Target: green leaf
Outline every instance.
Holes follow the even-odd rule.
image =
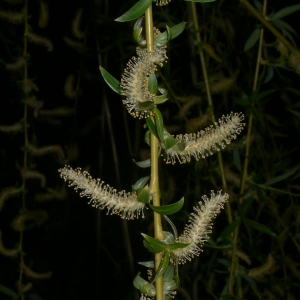
[[[296,35],[297,37],[297,32],[287,23],[286,22],[279,19],[273,19],[271,20],[273,24],[279,28],[284,29]]]
[[[162,143],[163,143],[163,135],[164,133],[163,120],[162,116],[159,110],[156,107],[153,109],[155,118],[156,128],[158,135],[159,138]]]
[[[0,285],[0,291],[5,294],[13,298],[14,299],[18,299],[19,297],[17,293],[16,293],[12,290],[2,285]]]
[[[145,267],[150,268],[150,269],[156,267],[154,265],[154,261],[147,261],[143,262],[138,262],[138,264],[145,266]]]
[[[170,259],[170,255],[167,253],[165,253],[164,257],[163,257],[159,267],[158,268],[154,278],[151,283],[155,282],[156,280],[162,276],[168,267],[169,265]]]
[[[181,143],[176,143],[172,148],[171,146],[172,150],[177,151],[183,151],[185,149],[185,145],[182,141]]]
[[[165,130],[164,135],[164,140],[165,148],[168,149],[172,148],[177,142],[175,138],[167,132]]]
[[[241,163],[240,159],[239,150],[236,148],[234,148],[233,153],[234,162],[238,170],[241,172]]]
[[[156,129],[156,128],[151,118],[146,118],[146,123],[148,127],[148,128],[152,134],[158,138],[159,139]]]
[[[245,200],[241,207],[241,214],[243,218],[247,213],[252,205],[255,199],[255,195],[256,195],[255,191],[254,191],[251,196],[250,198],[246,199],[246,202]]]
[[[168,245],[163,242],[156,239],[152,237],[142,233],[142,235],[147,242],[154,248],[161,251],[158,252],[161,252],[165,250],[167,247],[168,249]]]
[[[175,280],[167,281],[165,279],[165,275],[164,273],[163,282],[163,290],[166,291],[172,291],[178,288],[178,284]],[[171,298],[169,298],[164,298],[164,300],[167,300]],[[169,265],[168,269],[170,267]],[[167,272],[166,270],[165,273]]]
[[[158,90],[158,86],[157,79],[155,75],[156,74],[152,74],[149,76],[148,85],[148,90],[150,93],[151,94],[156,94]]]
[[[135,42],[141,45],[143,45],[147,42],[142,38],[142,34],[143,28],[141,27],[137,28],[139,29],[134,30],[133,34],[133,38]]]
[[[148,185],[146,186],[140,191],[138,193],[137,201],[142,203],[147,204],[149,203],[150,196],[149,189]]]
[[[163,281],[170,281],[168,282],[172,281],[172,280],[174,276],[174,267],[171,265],[169,265],[165,272],[163,277]]]
[[[289,177],[295,173],[296,169],[293,170],[281,175],[274,178],[273,178],[263,185],[267,186],[271,185],[275,183],[283,180]]]
[[[139,190],[138,189],[144,188],[144,187],[149,180],[150,177],[148,176],[141,178],[131,187],[135,190]]]
[[[180,249],[185,248],[191,244],[189,243],[175,243],[171,245],[170,245],[168,249],[170,250],[168,251],[173,251],[177,249]]]
[[[152,110],[154,106],[154,102],[152,101],[145,101],[143,102],[138,102],[138,107],[141,109],[148,110]]]
[[[168,34],[165,30],[164,32],[155,37],[154,42],[154,44],[161,47],[162,46],[166,45],[169,40],[168,38]]]
[[[246,52],[256,44],[256,43],[259,39],[260,33],[260,29],[256,28],[250,36],[246,42],[244,48],[244,52]]]
[[[175,38],[182,33],[185,28],[186,22],[182,22],[172,27],[171,28],[167,27],[169,32],[170,40]]]
[[[249,226],[254,229],[263,233],[269,234],[270,235],[274,237],[277,235],[270,229],[264,225],[252,220],[247,219],[243,219],[243,221],[245,224],[245,225]]]
[[[160,253],[161,251],[161,250],[155,247],[145,240],[143,242],[145,247],[152,253],[157,254],[155,253]]]
[[[253,289],[257,289],[257,287],[255,281],[248,275],[244,273],[238,273],[238,275],[239,275],[246,280]]]
[[[164,235],[164,241],[163,239],[164,243],[165,243],[169,245],[173,243],[174,243],[175,239],[173,234],[169,232],[165,231],[163,231]]]
[[[177,229],[173,222],[165,215],[163,215],[164,219],[168,222],[172,229],[173,230],[175,239],[177,239],[178,236]]]
[[[159,95],[161,96],[156,96],[154,102],[155,105],[163,104],[165,102],[170,98],[167,98],[167,95]]]
[[[184,196],[182,199],[175,203],[167,205],[161,206],[154,206],[150,204],[149,205],[151,209],[157,213],[161,214],[162,215],[170,215],[175,213],[179,211],[182,207],[184,203]]]
[[[236,220],[230,224],[222,231],[217,240],[217,243],[226,239],[229,237],[230,237],[231,234],[236,228],[239,224],[240,223],[240,219],[238,219]]]
[[[152,0],[141,0],[139,1],[125,13],[121,16],[118,18],[114,20],[120,22],[125,22],[133,20],[138,18],[143,14],[144,14],[147,9],[148,9],[152,2]]]
[[[103,68],[100,66],[99,66],[101,74],[103,78],[109,87],[115,92],[119,94],[121,94],[121,90],[119,81],[116,79],[111,75]]]
[[[226,259],[222,258],[221,258],[217,260],[218,262],[228,268],[230,267],[231,263],[231,262]]]
[[[275,92],[275,89],[270,89],[272,90],[267,90],[260,93],[254,96],[253,100],[254,102],[258,102],[263,99],[270,95],[271,94]]]
[[[146,168],[150,167],[151,164],[150,159],[145,160],[143,161],[137,162],[133,159],[132,161],[138,166],[142,168]]]
[[[275,18],[279,19],[284,17],[288,15],[297,11],[298,10],[300,10],[300,4],[296,4],[298,5],[289,6],[282,9],[276,13],[272,16],[272,19]]]
[[[143,22],[144,18],[144,16],[142,16],[138,19],[137,19],[133,27],[133,31],[134,31],[142,27]]]
[[[134,279],[133,284],[135,287],[136,288],[139,290],[140,290],[140,288],[144,285],[148,283],[146,280],[145,280],[140,276],[138,276],[142,273],[139,272],[137,276]]]
[[[262,111],[253,106],[252,105],[251,110],[252,114],[254,115],[261,127],[261,128],[265,129],[265,120],[263,116]]]
[[[158,88],[158,89],[162,95],[158,96],[155,97],[154,104],[161,104],[167,101],[168,100],[167,95],[168,94],[166,89],[162,88]]]
[[[140,291],[141,293],[150,297],[154,297],[156,294],[156,290],[154,285],[152,284],[146,283],[148,284],[146,284],[140,288]]]

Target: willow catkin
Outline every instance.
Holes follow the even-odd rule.
[[[119,216],[124,219],[132,219],[141,217],[144,217],[143,211],[145,204],[137,201],[137,197],[136,193],[128,193],[124,191],[118,192],[114,189],[99,179],[93,179],[87,171],[83,171],[79,168],[75,169],[75,170],[68,166],[66,166],[59,170],[61,178],[62,178],[69,183],[69,187],[73,186],[76,191],[81,191],[80,194],[81,197],[86,197],[90,199],[89,204],[96,208],[102,209],[107,208],[108,212],[107,214],[115,214]]]
[[[242,123],[244,116],[242,113],[235,113],[231,112],[230,114],[219,119],[219,123],[216,122],[211,126],[200,131],[196,134],[175,135],[176,144],[172,148],[165,150],[166,160],[165,158],[166,163],[170,163],[175,164],[177,160],[181,163],[190,162],[192,157],[198,160],[213,154],[213,152],[221,150],[234,139],[236,139],[237,134],[240,134],[245,124],[246,123]]]
[[[213,190],[211,193],[211,197],[204,196],[202,197],[203,201],[200,201],[198,206],[194,208],[195,213],[192,213],[182,235],[178,237],[177,242],[181,243],[190,244],[185,248],[176,249],[174,252],[178,259],[178,264],[183,264],[187,261],[191,261],[194,256],[198,256],[202,250],[200,248],[209,237],[207,236],[211,233],[212,223],[213,220],[224,206],[224,203],[229,199],[229,195],[225,193],[223,195],[220,190],[216,195]]]

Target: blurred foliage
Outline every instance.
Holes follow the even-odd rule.
[[[132,182],[147,174],[137,168],[130,160],[142,161],[149,158],[141,122],[128,116],[119,96],[107,88],[100,76],[99,64],[118,78],[135,49],[132,39],[132,23],[116,24],[115,19],[129,9],[136,1],[48,1],[49,23],[44,29],[39,1],[28,1],[30,32],[49,39],[53,45],[53,51],[47,52],[45,41],[38,44],[29,43],[26,57],[28,64],[28,82],[32,82],[34,99],[39,102],[32,108],[27,102],[29,95],[22,87],[25,71],[9,70],[9,66],[24,54],[24,23],[9,23],[2,11],[24,13],[24,2],[0,0],[0,74],[2,90],[0,116],[0,194],[8,187],[21,188],[23,179],[20,175],[24,154],[28,149],[24,149],[24,128],[17,132],[6,131],[5,126],[22,123],[25,105],[28,109],[28,139],[35,148],[59,144],[65,157],[61,157],[53,150],[40,155],[28,156],[28,167],[43,174],[46,180],[44,186],[37,180],[27,180],[26,191],[6,200],[0,212],[1,239],[6,248],[19,249],[19,232],[14,229],[13,220],[22,208],[22,194],[26,195],[26,209],[47,211],[48,220],[37,228],[36,222],[27,223],[24,233],[22,256],[29,266],[43,273],[53,271],[52,278],[46,281],[26,278],[25,283],[33,282],[32,290],[24,294],[27,299],[102,299],[134,299],[132,282],[137,271],[130,269],[128,252],[123,237],[123,223],[115,215],[110,218],[86,205],[85,201],[69,190],[68,197],[56,170],[66,163],[79,166],[112,185],[130,190]],[[224,150],[223,158],[234,223],[228,224],[225,210],[217,219],[212,236],[199,257],[181,267],[181,283],[176,299],[239,299],[237,291],[242,291],[243,299],[297,299],[299,293],[300,264],[299,145],[300,119],[299,56],[287,49],[269,31],[265,30],[258,89],[252,92],[257,52],[258,31],[262,26],[239,1],[229,0],[197,5],[199,25],[203,43],[199,46],[195,40],[188,2],[173,0],[167,7],[153,7],[155,24],[159,28],[171,27],[181,22],[187,22],[187,30],[168,45],[168,63],[159,73],[159,84],[167,89],[169,99],[162,112],[169,133],[195,132],[211,124],[211,120],[198,53],[200,46],[204,51],[210,86],[217,118],[233,110],[244,112],[247,121],[253,115],[248,173],[244,193],[240,194],[241,179],[244,170],[246,129],[239,140]],[[170,204],[185,196],[185,211],[191,211],[192,206],[213,189],[219,189],[222,185],[216,155],[206,159],[184,165],[168,166],[161,163],[161,185],[163,204]],[[267,11],[268,18],[294,47],[298,48],[297,23],[299,15],[298,1],[277,1],[269,3]],[[20,256],[10,258],[0,255],[0,299],[17,299],[20,264]],[[141,232],[151,232],[150,216],[141,221],[128,222],[135,269],[138,261],[145,260]],[[238,231],[236,255],[239,259],[234,272],[234,295],[228,295],[227,288],[233,247],[232,234],[238,225]],[[177,213],[171,220],[183,225],[189,216]],[[261,11],[262,1],[249,1]]]

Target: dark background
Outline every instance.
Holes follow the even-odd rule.
[[[67,116],[46,119],[39,116],[35,117],[31,108],[28,113],[29,140],[37,146],[60,145],[67,155],[70,145],[77,145],[78,156],[71,161],[66,160],[73,168],[80,167],[89,171],[93,177],[98,177],[118,189],[130,191],[133,183],[139,178],[148,175],[148,169],[138,169],[132,162],[132,158],[137,161],[148,158],[147,146],[144,142],[144,122],[132,118],[123,106],[120,97],[108,88],[99,74],[99,63],[118,80],[127,61],[134,55],[135,46],[131,36],[134,22],[118,23],[113,20],[130,8],[134,1],[48,1],[49,11],[49,25],[44,29],[38,28],[39,2],[31,0],[29,4],[29,23],[35,33],[48,38],[52,41],[54,48],[50,53],[38,45],[28,44],[29,62],[29,77],[37,84],[39,91],[33,94],[44,103],[41,110],[52,110],[58,107],[74,108],[75,113]],[[151,234],[151,214],[147,211],[145,219],[127,222],[133,256],[134,271],[131,271],[127,251],[129,245],[125,243],[124,222],[117,216],[107,216],[105,211],[98,211],[87,205],[87,199],[81,198],[72,190],[68,188],[68,197],[63,201],[35,202],[35,194],[46,192],[46,188],[59,189],[64,185],[56,170],[64,166],[64,161],[59,161],[54,154],[29,159],[29,164],[46,176],[46,187],[41,187],[38,181],[28,181],[26,198],[27,208],[45,209],[50,217],[45,224],[25,231],[24,246],[26,263],[39,272],[54,272],[50,280],[34,281],[33,289],[28,295],[29,299],[134,299],[132,281],[139,268],[137,261],[151,260],[151,256],[142,245],[141,232]],[[23,76],[22,72],[10,73],[5,66],[22,55],[24,26],[7,23],[0,19],[0,82],[1,92],[0,125],[11,125],[21,120],[24,113],[23,92],[19,87]],[[239,68],[238,90],[232,92],[234,96],[251,92],[251,80],[255,63],[255,52],[243,53],[244,44],[257,23],[237,1],[218,1],[212,5],[219,5],[220,13],[230,19],[235,31],[233,40],[221,35],[215,36],[226,50],[224,73],[229,74],[231,69]],[[198,58],[191,55],[188,32],[171,42],[168,62],[164,75],[169,79],[176,94],[181,97],[204,92],[201,88],[202,77]],[[286,136],[280,144],[279,152],[291,150],[287,168],[299,163],[299,159],[294,150],[299,146],[299,128],[294,127],[282,96],[284,87],[297,88],[300,76],[288,70],[280,69],[267,87],[276,89],[274,98],[263,108],[279,122],[280,132]],[[185,208],[190,211],[195,197],[190,191],[197,182],[191,178],[196,173],[202,177],[209,177],[208,166],[215,166],[216,156],[208,160],[201,172],[192,165],[174,167],[162,165],[161,178],[167,201],[178,201],[183,195],[190,195],[191,202]],[[0,190],[10,186],[21,186],[21,181],[19,170],[23,163],[24,133],[6,134],[0,131]],[[14,231],[10,224],[21,207],[21,197],[16,197],[7,200],[0,214],[0,228],[5,245],[9,248],[16,246],[19,239],[19,233]],[[185,2],[173,0],[167,7],[160,8],[154,7],[154,23],[162,29],[172,21],[172,25],[189,20]],[[19,260],[0,256],[0,284],[14,290],[18,276]],[[85,32],[84,48],[78,51],[68,46],[63,40],[65,36],[72,38],[71,23],[79,7],[83,9],[81,28]],[[176,125],[175,133],[184,132],[185,121],[176,117],[178,108],[171,96],[162,110],[166,126]],[[80,95],[76,101],[65,98],[64,91],[65,78],[72,73],[76,79],[80,78]],[[244,110],[233,102],[231,93],[223,104],[215,103],[218,117],[233,110],[238,111]],[[297,0],[283,1],[270,1],[268,12],[277,11],[285,6],[299,4]],[[198,4],[198,13],[204,22],[209,22],[210,4]],[[13,5],[1,0],[0,10],[21,11],[23,4]],[[297,22],[299,11],[284,19],[298,32]],[[197,65],[197,78],[200,85],[193,85],[191,77],[191,64]],[[188,266],[182,279],[188,290],[191,281]],[[170,183],[166,177],[172,173],[176,188],[169,196]],[[225,212],[215,227],[220,232],[226,223]],[[259,168],[260,159],[253,160],[253,169]],[[289,96],[289,103],[297,103],[295,94]],[[274,38],[267,31],[265,40],[274,42]],[[176,218],[183,224],[187,215]],[[4,294],[0,294],[0,299],[11,299]],[[202,102],[201,109],[205,111],[206,102]],[[216,176],[217,186],[221,185],[220,179]],[[271,145],[268,151],[271,157],[273,149]],[[192,111],[187,118],[193,117],[196,113]],[[117,149],[114,157],[112,144]],[[206,294],[203,299],[214,299]],[[111,121],[112,129],[108,125],[107,118]],[[223,96],[215,96],[220,102]],[[213,189],[209,185],[203,191]],[[294,37],[298,46],[300,40]],[[109,110],[104,110],[106,102]]]

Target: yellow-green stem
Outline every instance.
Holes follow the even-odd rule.
[[[158,169],[158,140],[152,133],[150,138],[151,156],[151,171],[150,192],[153,201],[153,205],[160,206],[160,197]],[[146,34],[147,48],[148,52],[152,52],[154,49],[153,21],[152,12],[152,4],[145,13],[145,28]],[[161,216],[154,212],[154,235],[156,239],[163,240],[164,238],[162,227]],[[156,300],[163,300],[163,282],[161,276],[155,283],[156,291]],[[159,254],[155,254],[155,270],[157,270],[160,264],[162,256],[160,252]]]
[[[253,115],[250,113],[248,124],[246,143],[245,159],[244,164],[243,173],[240,191],[240,195],[244,194],[246,180],[248,176],[248,171],[249,159],[251,140],[251,135],[253,119]],[[238,262],[236,255],[237,247],[237,240],[239,231],[239,227],[238,225],[234,233],[233,247],[231,264],[229,281],[228,285],[229,293],[232,293],[232,287],[233,283],[234,271]],[[257,87],[260,68],[262,51],[264,31],[263,28],[260,32],[260,36],[258,50],[254,79],[252,92],[256,91]],[[263,15],[262,17],[265,21],[264,17],[266,14],[267,4],[267,0],[264,0],[263,7]],[[241,288],[238,292],[238,296],[242,298],[242,293]],[[240,203],[241,205],[244,199],[240,198]],[[240,0],[242,3],[246,1]]]
[[[214,112],[214,108],[211,94],[210,89],[208,77],[204,54],[201,44],[202,43],[198,22],[198,17],[197,15],[196,4],[193,2],[190,3],[191,7],[192,18],[193,22],[195,35],[199,50],[200,62],[202,69],[202,70],[205,86],[207,98],[212,120],[214,122],[216,122],[216,118]],[[222,158],[222,154],[218,151],[218,160],[220,171],[222,182],[222,187],[225,192],[227,189],[227,184],[225,176],[224,167]],[[228,221],[230,224],[233,221],[231,207],[229,202],[226,202],[226,209]]]

